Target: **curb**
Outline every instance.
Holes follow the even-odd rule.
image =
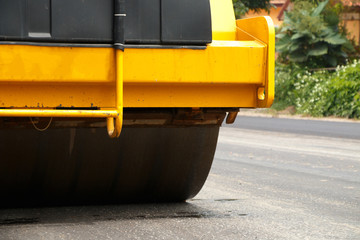
[[[238,114],[238,116],[254,117],[273,118],[291,119],[302,120],[326,121],[335,122],[337,122],[360,123],[360,120],[342,118],[334,117],[311,117],[299,115],[282,114],[276,113],[269,113],[259,112],[259,110],[253,109],[255,110],[245,109],[240,109],[240,111]]]

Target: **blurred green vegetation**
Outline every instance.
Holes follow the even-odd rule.
[[[333,116],[360,119],[360,60],[355,60],[343,66],[338,66],[334,71],[324,70],[310,71],[291,63],[286,65],[277,63],[275,75],[276,81],[276,94],[273,108],[277,110],[282,110],[290,106],[295,106],[296,113],[314,116]]]
[[[284,14],[284,20],[276,36],[277,40],[276,49],[279,54],[278,62],[287,63],[296,63],[303,67],[317,68],[326,67],[335,67],[340,64],[344,64],[348,56],[348,52],[354,51],[354,48],[347,38],[345,33],[340,26],[340,7],[333,7],[327,0],[318,4],[307,1],[297,1],[294,3],[293,10]]]
[[[360,55],[355,50],[353,42],[349,41],[345,27],[341,24],[340,16],[344,8],[340,1],[330,0],[321,1],[317,0],[292,0],[293,5],[292,10],[285,13],[283,24],[277,29],[277,37],[276,48],[278,55],[275,71],[275,99],[272,109],[281,110],[289,107],[299,114],[314,116],[333,116],[360,119],[360,61],[356,59]],[[263,9],[269,11],[271,6],[270,1],[233,0],[236,17],[239,18],[244,15],[250,10],[257,12]]]
[[[277,60],[275,74],[276,93],[273,108],[277,110],[282,110],[291,106],[295,108],[295,113],[313,116],[333,116],[360,119],[360,61],[356,59],[358,55],[354,54],[355,50],[352,43],[346,38],[347,34],[346,29],[341,25],[340,17],[343,7],[340,2],[301,0],[296,0],[291,11],[285,13],[283,25],[277,31],[276,49],[279,55]]]

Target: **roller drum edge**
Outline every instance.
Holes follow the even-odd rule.
[[[1,207],[8,206],[28,206],[82,204],[130,203],[137,202],[162,202],[183,201],[193,197],[199,192],[207,177],[212,163],[217,141],[219,126],[208,126],[185,127],[167,128],[163,127],[151,128],[124,128],[119,139],[115,140],[108,137],[104,129],[79,128],[75,129],[50,129],[44,132],[39,132],[32,129],[0,129],[0,187]]]

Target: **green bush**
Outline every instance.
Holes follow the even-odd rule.
[[[276,94],[273,106],[274,109],[278,110],[282,110],[288,106],[295,105],[295,85],[298,80],[297,77],[298,74],[302,74],[303,70],[298,66],[294,64],[285,65],[280,63],[276,62],[275,73],[275,80],[276,78],[275,84]]]
[[[251,0],[233,0],[233,4],[236,17],[238,19],[242,17],[244,15],[250,10],[252,10],[256,12],[258,12],[262,10],[267,10],[268,12],[271,6],[270,0],[259,0],[255,1]]]
[[[360,61],[357,60],[347,66],[341,67],[337,69],[335,74],[332,75],[331,81],[327,84],[327,88],[324,94],[324,99],[326,99],[326,102],[324,102],[324,108],[323,115],[328,116],[336,116],[354,118],[360,118]]]
[[[339,27],[339,8],[331,7],[328,0],[318,4],[308,1],[295,1],[293,10],[289,12],[285,12],[283,25],[280,28],[276,36],[278,40],[276,44],[276,49],[279,53],[279,61],[286,63],[296,63],[304,67],[316,68],[323,67],[334,67],[341,63],[345,63],[347,56],[346,51],[354,51],[353,47]]]
[[[360,118],[360,61],[357,60],[345,66],[338,66],[335,71],[331,72],[325,70],[312,72],[293,66],[277,65],[276,76],[276,95],[274,105],[275,108],[280,109],[289,106],[295,106],[298,113],[314,116],[334,116],[352,118]]]
[[[324,116],[324,110],[325,104],[327,100],[325,96],[329,82],[331,78],[331,74],[328,73],[328,71],[320,71],[313,73],[304,70],[303,74],[298,76],[298,80],[295,84],[295,105],[298,113],[306,114],[313,116]]]

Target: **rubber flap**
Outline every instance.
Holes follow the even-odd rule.
[[[149,43],[160,44],[160,0],[127,0],[125,3],[126,14],[125,23],[126,28],[125,35],[126,43],[131,43],[135,44],[140,43]]]
[[[204,44],[212,42],[211,19],[210,5],[209,0],[169,0],[161,0],[161,12],[162,16],[161,23],[162,26],[161,37],[162,42],[166,44],[181,44],[185,43],[190,44]]]
[[[208,0],[107,0],[0,0],[0,40],[39,42],[78,43],[113,43],[146,44],[205,45],[212,41],[210,4]],[[120,14],[113,8],[121,3],[124,7]]]

